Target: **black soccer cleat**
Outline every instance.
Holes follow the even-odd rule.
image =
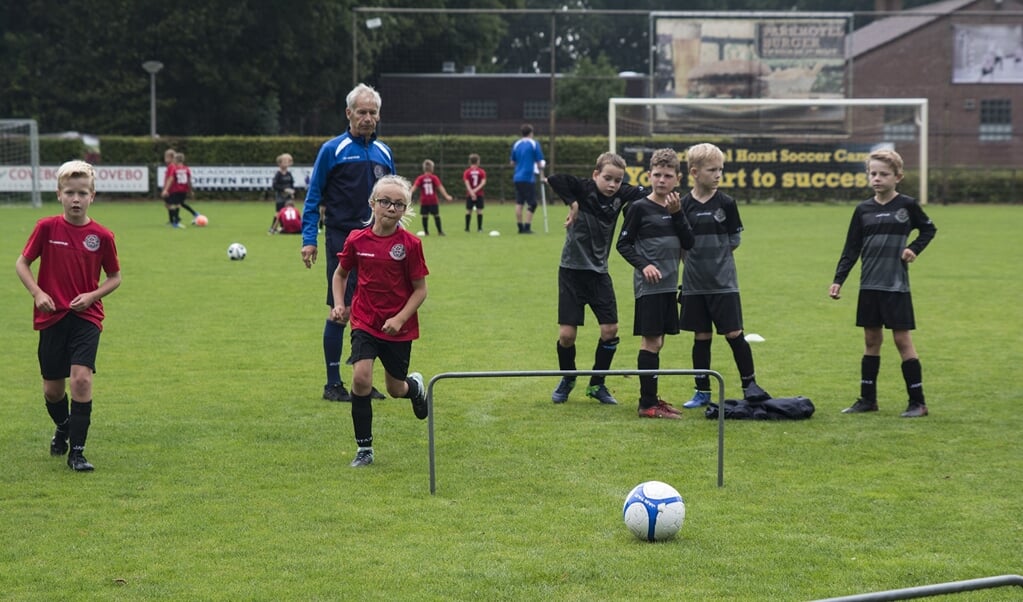
[[[72,451],[69,455],[67,461],[68,467],[77,472],[84,472],[93,471],[94,467],[91,463],[87,461],[81,451]]]
[[[376,387],[373,387],[371,391],[371,396],[370,394],[371,399],[382,400],[388,398],[384,394],[379,391]]]
[[[925,403],[911,403],[908,405],[907,410],[900,414],[900,417],[907,418],[913,418],[928,416],[928,409]]]
[[[755,382],[752,382],[747,388],[743,389],[744,397],[745,401],[752,404],[762,403],[771,399],[772,397]]]
[[[50,443],[50,452],[51,456],[63,456],[69,451],[68,437],[68,433],[57,428]]]
[[[351,396],[344,386],[343,382],[337,382],[337,383],[326,385],[323,392],[323,399],[334,402],[347,402],[351,401]]]
[[[416,417],[421,420],[428,418],[429,407],[427,402],[425,386],[423,376],[417,372],[408,374],[408,378],[416,383],[417,388],[417,392],[411,396],[411,400],[412,408]]]
[[[374,454],[372,449],[362,449],[357,451],[356,456],[350,464],[350,467],[360,467],[367,466],[373,463],[374,459]]]
[[[853,405],[843,410],[842,413],[859,413],[874,412],[878,411],[878,406],[876,400],[866,400],[860,397]]]

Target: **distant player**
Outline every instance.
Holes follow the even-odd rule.
[[[480,156],[473,152],[469,157],[469,166],[463,173],[463,180],[467,193],[466,199],[465,232],[469,232],[472,213],[475,209],[476,214],[477,232],[483,232],[482,224],[483,220],[484,198],[484,191],[487,176],[485,171],[480,165]]]
[[[302,217],[301,213],[295,206],[293,199],[288,199],[282,208],[277,214],[271,228],[271,233],[296,234],[300,234],[302,230]]]
[[[432,160],[426,159],[422,165],[423,173],[416,178],[411,190],[413,195],[418,191],[423,232],[427,235],[429,234],[429,215],[433,215],[439,236],[445,236],[442,227],[439,212],[439,195],[443,196],[448,203],[453,199],[443,185],[440,179],[434,172],[435,165]]]

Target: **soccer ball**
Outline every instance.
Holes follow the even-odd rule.
[[[208,225],[208,219],[205,215],[201,215],[196,216],[194,220],[195,225],[199,227],[204,227]]]
[[[227,254],[230,260],[234,261],[237,260],[242,260],[246,257],[247,251],[245,246],[240,243],[232,243],[227,250]]]
[[[494,237],[500,236],[500,232],[496,230],[493,230],[489,232],[489,236]]]
[[[681,529],[685,516],[685,503],[678,491],[668,484],[658,481],[649,481],[637,485],[627,496],[624,503],[623,512],[624,523],[635,536],[646,541],[660,541],[673,538]]]

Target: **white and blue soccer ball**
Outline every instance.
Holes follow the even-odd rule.
[[[247,249],[243,244],[235,242],[235,243],[230,244],[227,250],[227,254],[230,260],[234,261],[243,260],[247,254]]]
[[[685,518],[685,503],[678,491],[668,484],[658,481],[649,481],[637,485],[626,497],[623,509],[623,520],[628,529],[638,538],[648,541],[660,541],[673,538],[680,530]]]

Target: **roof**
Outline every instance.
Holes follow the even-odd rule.
[[[978,0],[946,0],[900,11],[897,15],[876,20],[865,26],[851,33],[849,45],[849,56],[854,59],[934,21],[955,12]]]

